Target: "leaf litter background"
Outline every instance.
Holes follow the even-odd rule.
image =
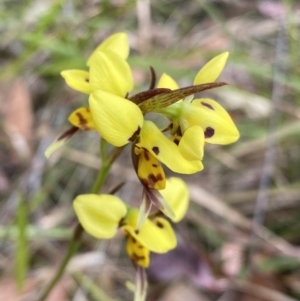
[[[207,145],[204,161],[205,170],[195,175],[183,177],[189,185],[191,193],[190,209],[185,220],[176,226],[179,244],[176,250],[161,256],[153,256],[149,276],[150,283],[148,300],[201,300],[283,301],[300,299],[300,178],[299,41],[300,5],[295,1],[200,0],[188,1],[105,1],[51,0],[0,1],[1,56],[0,111],[1,116],[0,131],[0,238],[0,300],[35,300],[64,256],[75,218],[71,203],[75,195],[89,191],[101,162],[98,153],[99,138],[97,134],[81,132],[64,148],[56,153],[47,161],[42,153],[57,135],[68,128],[67,115],[75,108],[86,103],[87,97],[68,88],[59,74],[62,69],[84,68],[86,59],[95,46],[111,33],[122,31],[128,32],[132,49],[130,60],[136,83],[136,92],[146,89],[149,83],[149,66],[153,66],[159,76],[163,71],[171,74],[182,86],[190,84],[199,68],[215,55],[224,51],[230,51],[230,58],[221,78],[230,85],[204,94],[219,101],[228,109],[241,132],[241,138],[235,145],[224,147]],[[132,300],[132,295],[125,286],[126,281],[134,281],[134,270],[125,253],[122,234],[110,241],[97,241],[86,235],[80,249],[69,265],[65,274],[48,300]],[[140,187],[128,159],[128,148],[113,167],[103,191],[108,190],[123,181],[127,182],[118,195],[135,206],[140,202]]]

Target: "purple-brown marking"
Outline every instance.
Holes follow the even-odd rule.
[[[205,130],[205,133],[204,131],[205,138],[210,138],[214,135],[215,131],[213,128],[209,127],[208,126]]]
[[[160,229],[164,228],[164,226],[161,222],[157,221],[156,222],[157,227],[162,228]]]
[[[139,125],[137,129],[133,134],[128,140],[132,142],[134,142],[136,138],[139,134],[141,129]]]
[[[201,104],[206,107],[212,110],[214,110],[214,108],[212,107],[213,106],[205,102],[201,101]]]
[[[149,188],[153,188],[157,182],[162,181],[164,178],[162,174],[157,174],[156,176],[153,174],[149,174],[147,179],[140,179],[144,186]]]
[[[79,127],[82,129],[88,129],[87,124],[88,123],[86,119],[85,119],[81,113],[77,112],[76,113],[77,118],[78,116],[79,123]]]
[[[145,258],[145,256],[140,256],[133,252],[131,256],[131,258],[134,262],[138,262],[138,261],[146,259]]]
[[[157,156],[159,153],[159,147],[155,146],[152,148],[152,150]]]
[[[144,156],[147,162],[148,160],[149,162],[150,158],[148,152],[149,151],[144,151]]]
[[[180,140],[176,138],[175,138],[173,142],[177,145],[179,145]]]

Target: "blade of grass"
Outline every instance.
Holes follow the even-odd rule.
[[[16,225],[18,230],[18,234],[16,238],[16,254],[15,259],[16,257],[15,268],[15,279],[17,286],[18,290],[22,290],[26,276],[27,270],[28,270],[29,254],[28,246],[27,235],[26,231],[28,222],[27,209],[24,200],[20,196],[17,210],[16,221]]]

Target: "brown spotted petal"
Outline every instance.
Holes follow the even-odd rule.
[[[74,126],[77,127],[82,130],[95,130],[95,126],[93,120],[90,110],[88,107],[82,107],[77,109],[70,114],[68,118],[69,122]]]
[[[178,173],[187,174],[191,174],[202,170],[203,166],[200,160],[193,160],[191,161],[185,158],[181,153],[177,145],[169,139],[159,130],[155,124],[150,121],[145,121],[140,133],[140,140],[137,144],[136,143],[137,147],[146,149],[148,152],[173,171]]]
[[[197,125],[203,128],[206,143],[219,144],[224,145],[232,143],[239,139],[239,132],[227,111],[218,103],[211,99],[195,99],[190,106],[186,112],[187,116],[186,121],[190,124],[188,126]]]
[[[128,234],[126,241],[126,251],[128,255],[135,264],[139,266],[147,268],[149,266],[150,260],[150,251],[139,242],[132,236]]]
[[[163,168],[159,162],[156,157],[155,157],[145,149],[141,149],[135,148],[137,149],[135,150],[139,152],[138,161],[138,165],[137,172],[139,179],[143,184],[146,187],[152,189],[161,190],[159,189],[164,189],[166,184],[166,180]]]
[[[143,225],[143,226],[138,229],[134,228],[137,223],[138,213],[138,209],[131,208],[129,213],[126,218],[125,225],[121,227],[126,234],[131,236],[139,243],[150,251],[158,253],[164,253],[170,250],[175,248],[177,242],[176,237],[171,225],[166,219],[158,217],[151,221],[152,220],[147,219]]]

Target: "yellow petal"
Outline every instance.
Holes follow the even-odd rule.
[[[204,151],[204,145],[205,139],[203,129],[199,126],[191,126],[193,127],[189,127],[184,133],[183,136],[180,140],[178,146],[181,153],[186,159],[191,161],[194,160],[201,160],[203,159]]]
[[[82,107],[77,109],[70,114],[68,118],[69,122],[74,126],[77,127],[82,130],[95,130],[95,128],[91,113],[90,114],[90,109],[87,107]]]
[[[140,180],[144,185],[144,186],[149,188],[158,190],[166,188],[165,187],[165,180],[166,182],[164,171],[158,160],[153,156],[146,150],[142,150],[141,153],[138,158],[138,176]]]
[[[146,248],[132,236],[130,235],[129,234],[126,240],[126,250],[128,255],[135,264],[145,268],[149,266],[150,260],[150,251]]]
[[[68,86],[75,90],[83,93],[88,94],[92,93],[92,88],[89,81],[89,72],[82,70],[65,70],[61,72],[61,75],[65,80]]]
[[[122,226],[123,231],[131,236],[137,240],[138,242],[149,250],[158,253],[164,253],[174,248],[175,248],[177,242],[175,234],[170,224],[166,219],[162,218],[156,218],[151,222],[148,218],[140,229],[134,229],[137,222],[138,210],[134,209],[131,209],[125,220],[126,225]]]
[[[127,61],[115,53],[107,50],[106,52],[98,52],[95,56],[92,64],[90,67],[90,83],[93,90],[102,90],[119,96],[124,97],[132,90],[134,85],[132,73]]]
[[[172,90],[175,90],[179,88],[178,84],[176,82],[172,77],[165,73],[163,73],[158,82],[157,87],[158,88],[168,88]]]
[[[109,50],[113,51],[118,54],[118,55],[124,59],[128,59],[127,58],[129,54],[129,46],[127,34],[123,32],[119,32],[121,33],[117,33],[110,36],[99,45],[90,56],[87,62],[88,67],[89,65],[90,67],[96,54],[100,51],[104,51]]]
[[[172,218],[173,222],[178,222],[183,219],[187,211],[189,203],[189,192],[187,186],[183,180],[179,178],[174,177],[170,177],[172,178],[167,179],[166,188],[163,190],[159,191],[172,208],[175,215],[175,216],[176,217]]]
[[[91,94],[89,100],[90,108],[94,123],[97,130],[103,138],[113,145],[118,147],[127,144],[140,130],[143,124],[143,115],[138,106],[128,100],[106,92],[98,90]]]
[[[224,68],[225,64],[229,55],[228,51],[223,53],[217,56],[212,59],[199,71],[194,80],[194,85],[198,85],[207,83],[211,83],[215,81],[219,76]]]
[[[73,203],[74,209],[79,220],[79,221],[86,232],[95,237],[101,239],[106,239],[111,238],[115,235],[117,230],[119,226],[120,221],[124,218],[127,212],[126,205],[118,197],[111,195],[105,195],[88,194],[77,196]]]
[[[192,103],[190,109],[189,107],[190,113],[188,120],[187,120],[190,124],[190,126],[194,125],[198,125],[202,127],[204,132],[206,142],[214,144],[220,144],[224,145],[232,143],[239,139],[239,133],[234,123],[229,115],[225,109],[219,104],[215,101],[211,99],[195,99]]]
[[[60,148],[67,143],[70,138],[78,131],[78,128],[76,127],[72,127],[56,138],[53,143],[52,142],[50,146],[48,146],[45,152],[45,157],[48,158],[52,155],[51,154]]]
[[[147,149],[151,154],[173,171],[184,174],[191,174],[202,170],[203,168],[201,161],[197,160],[190,161],[184,158],[176,144],[170,140],[157,128],[155,124],[150,121],[145,121],[140,134],[140,140],[137,144],[138,147]]]

